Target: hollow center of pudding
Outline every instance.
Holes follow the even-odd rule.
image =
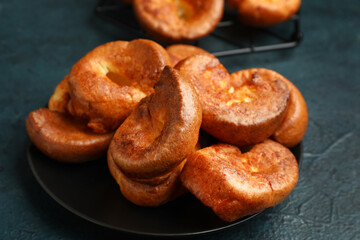
[[[116,72],[112,71],[108,71],[106,75],[109,79],[120,86],[130,86],[132,85],[132,81],[127,77],[123,74]]]
[[[280,1],[278,0],[259,0],[261,1],[257,0],[260,2],[271,3],[275,3]]]
[[[175,0],[175,4],[177,11],[177,16],[181,19],[187,21],[193,17],[194,16],[194,12],[193,8],[188,2],[181,0]]]
[[[254,86],[245,85],[237,89],[233,89],[235,88],[231,86],[228,90],[227,93],[229,94],[230,98],[230,99],[226,101],[226,105],[229,106],[231,106],[236,103],[249,102],[250,102],[257,98],[256,90]]]

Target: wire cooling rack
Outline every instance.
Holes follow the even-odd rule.
[[[268,28],[252,28],[241,25],[237,20],[237,15],[236,11],[225,10],[222,20],[217,27],[212,33],[205,37],[190,44],[198,46],[210,52],[217,57],[221,57],[241,54],[277,50],[297,47],[303,37],[300,30],[300,17],[299,13],[293,16],[287,21]],[[137,38],[142,38],[153,39],[139,25],[133,13],[132,5],[119,0],[100,0],[95,10],[96,14],[102,18],[113,23],[131,33]],[[164,47],[167,44],[161,43]]]

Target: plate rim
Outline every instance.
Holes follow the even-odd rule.
[[[70,206],[52,192],[46,185],[40,177],[37,172],[33,163],[33,158],[31,155],[31,146],[35,147],[42,155],[43,153],[39,150],[38,150],[34,144],[30,141],[27,147],[27,158],[31,171],[34,176],[36,180],[44,191],[56,202],[68,211],[77,216],[83,219],[99,226],[113,230],[131,234],[138,235],[153,237],[177,237],[196,236],[208,234],[218,232],[233,227],[251,219],[260,214],[264,212],[266,209],[254,214],[242,218],[223,226],[207,230],[193,232],[181,233],[157,233],[151,232],[130,230],[125,228],[117,227],[107,224],[88,216],[85,214]],[[299,148],[299,159],[296,158],[298,164],[299,174],[301,169],[303,154],[303,145],[302,141],[295,146]]]

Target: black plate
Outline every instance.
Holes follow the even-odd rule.
[[[46,157],[31,143],[28,149],[28,158],[31,169],[37,180],[43,188],[54,200],[73,213],[89,221],[102,226],[121,231],[152,236],[183,236],[194,235],[212,232],[227,228],[241,223],[255,216],[256,214],[243,218],[231,223],[224,222],[215,215],[210,208],[206,207],[190,194],[186,194],[179,198],[160,207],[150,208],[136,206],[125,199],[122,195],[117,184],[110,174],[107,167],[106,158],[96,161],[77,165],[60,163]],[[302,143],[291,149],[300,164],[302,154]]]

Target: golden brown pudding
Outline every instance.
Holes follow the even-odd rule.
[[[292,147],[300,143],[304,136],[305,135],[308,123],[308,112],[306,103],[304,98],[301,93],[294,84],[285,78],[278,77],[286,83],[290,91],[290,99],[288,108],[284,119],[282,123],[278,129],[273,133],[272,138],[282,144],[288,147]]]
[[[130,113],[142,98],[152,93],[154,84],[157,82],[161,72],[165,66],[170,64],[170,60],[166,50],[156,43],[150,40],[138,39],[130,42],[122,41],[110,42],[100,46],[91,51],[87,54],[74,65],[67,79],[69,86],[69,101],[67,105],[67,110],[71,115],[80,117],[88,120],[87,125],[96,132],[102,133],[115,130]]]
[[[165,49],[155,42],[148,40],[139,39],[130,42],[122,41],[111,42],[100,46],[91,51],[76,63],[72,69],[58,85],[48,103],[49,109],[44,108],[31,112],[27,118],[26,123],[28,133],[32,141],[43,153],[56,160],[70,162],[82,162],[98,158],[105,153],[115,130],[131,112],[142,98],[153,93],[153,86],[157,82],[161,72],[165,66],[171,64],[169,56]]]
[[[97,159],[105,155],[108,146],[113,135],[113,132],[102,134],[95,133],[84,124],[84,122],[62,113],[50,110],[46,108],[41,108],[31,112],[26,119],[26,128],[29,136],[34,145],[46,155],[51,158],[63,162],[74,163],[78,163]]]
[[[193,46],[194,45],[180,44],[175,44],[168,46],[166,49],[172,61],[174,67],[179,61],[180,61],[186,58],[194,55],[199,54],[211,55],[212,54],[208,52],[199,47]]]
[[[163,42],[187,42],[196,40],[208,34],[214,30],[220,20],[221,20],[224,8],[224,0],[134,0],[133,4],[135,15],[141,26],[151,35],[156,39]]]
[[[230,222],[261,211],[269,207],[276,205],[285,199],[295,187],[298,179],[298,165],[294,156],[287,148],[278,143],[271,140],[266,140],[265,142],[255,145],[248,153],[242,153],[237,147],[227,144],[217,144],[200,150],[190,155],[181,175],[181,179],[185,187],[201,201],[205,205],[210,207],[222,220]]]
[[[206,55],[195,55],[184,60],[178,63],[175,67],[177,69],[191,80],[199,96],[203,110],[203,116],[202,129],[222,141],[240,146],[256,144],[263,141],[272,135],[282,122],[286,112],[289,96],[289,90],[284,82],[275,78],[268,74],[251,70],[244,70],[236,72],[230,75],[227,71],[216,58]]]
[[[186,158],[194,149],[198,141],[200,125],[201,125],[201,106],[196,93],[191,83],[175,70],[169,67],[165,67],[158,82],[155,86],[155,93],[143,99],[131,114],[117,130],[111,143],[108,152],[108,161],[110,171],[118,183],[124,196],[134,203],[145,206],[153,206],[160,205],[170,200],[173,196],[172,192],[177,193],[171,186],[180,186],[177,182],[183,163]],[[159,192],[157,201],[152,193]],[[136,189],[130,190],[137,185]],[[163,185],[164,181],[168,183]]]
[[[240,22],[246,25],[254,27],[266,27],[274,25],[283,22],[287,20],[296,13],[299,9],[301,4],[301,0],[227,0],[229,6],[233,8],[237,9]]]

